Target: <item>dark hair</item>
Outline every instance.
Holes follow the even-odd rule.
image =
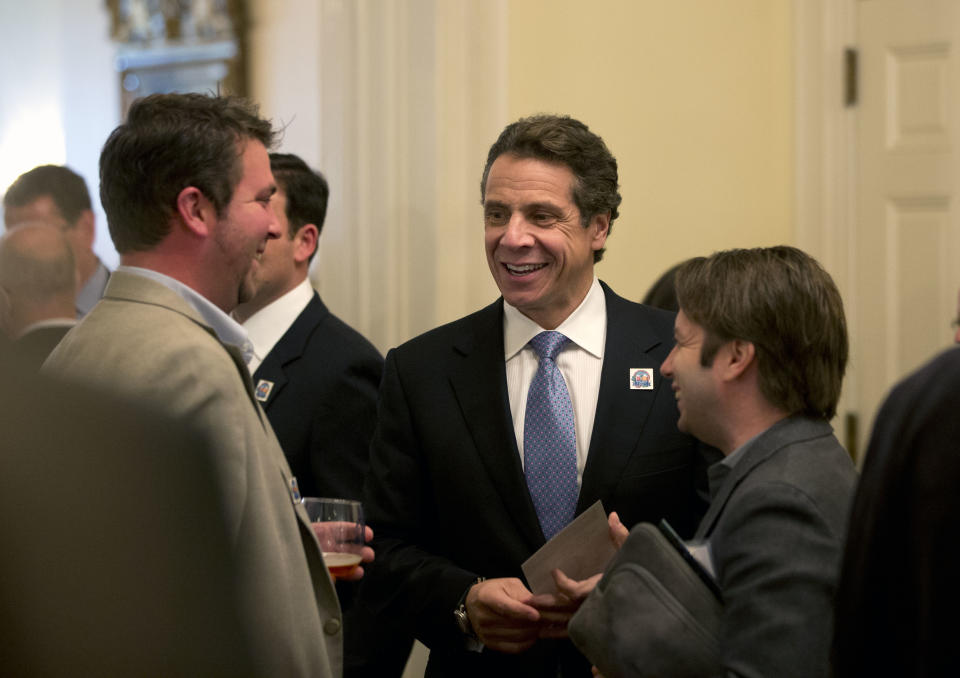
[[[130,108],[127,120],[113,131],[105,144],[100,157],[100,194],[112,238],[118,252],[150,250],[169,234],[171,218],[177,213],[177,196],[185,187],[194,186],[210,199],[220,217],[232,197],[234,189],[242,177],[241,158],[246,141],[257,140],[269,149],[275,140],[271,123],[259,117],[257,107],[247,100],[232,96],[188,94],[156,94],[135,101]]]
[[[793,247],[778,247],[728,250],[686,261],[676,273],[676,287],[680,309],[690,320],[704,328],[705,336],[701,351],[701,365],[710,367],[720,346],[729,340],[740,339],[753,343],[756,349],[761,391],[770,403],[788,412],[829,419],[835,415],[848,355],[848,339],[841,297],[832,279],[814,258]]]
[[[538,115],[521,119],[507,126],[489,150],[481,182],[481,202],[484,198],[487,179],[491,166],[500,155],[509,154],[522,158],[531,158],[568,167],[574,175],[573,200],[580,211],[582,226],[587,227],[595,215],[609,213],[610,230],[619,213],[618,209],[621,199],[618,189],[618,174],[616,161],[601,138],[589,130],[585,124],[568,116]],[[594,261],[599,263],[606,249],[594,250]]]
[[[322,231],[329,198],[329,189],[327,181],[321,173],[313,170],[300,158],[292,154],[270,153],[271,169],[275,179],[286,195],[286,207],[285,211],[289,226],[289,234],[292,239],[305,224],[313,224],[317,227],[318,233]],[[317,250],[310,255],[311,262]]]
[[[41,165],[21,174],[8,189],[3,199],[4,208],[22,207],[41,197],[50,196],[64,220],[71,226],[75,224],[83,212],[91,209],[91,199],[84,179],[77,173],[65,166],[49,165]]]
[[[676,312],[679,308],[676,295],[675,282],[676,273],[683,262],[673,266],[666,271],[658,278],[647,292],[641,302],[642,304],[665,310]]]

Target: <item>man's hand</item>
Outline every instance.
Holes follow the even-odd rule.
[[[608,525],[610,532],[610,536],[614,543],[617,549],[621,548],[623,544],[626,540],[629,534],[629,530],[622,524],[617,513],[614,511],[608,515]]]
[[[557,592],[550,594],[542,594],[535,596],[529,603],[538,610],[541,616],[540,633],[540,638],[562,638],[567,637],[567,626],[571,617],[576,613],[586,596],[592,591],[603,574],[597,574],[585,580],[574,580],[565,575],[561,570],[555,568],[552,572]]]
[[[332,541],[328,532],[334,529],[334,523],[326,522],[311,522],[316,536],[321,545]],[[361,557],[361,563],[368,563],[373,561],[375,557],[375,551],[370,547],[365,545],[361,546],[354,546],[350,545],[351,552],[359,553]],[[346,581],[359,581],[364,575],[364,570],[361,564],[346,573],[342,575],[338,574],[335,578]],[[364,540],[367,544],[373,539],[373,531],[371,527],[365,525],[364,530]]]
[[[541,613],[540,638],[560,638],[567,637],[567,624],[602,576],[602,572],[583,580],[574,580],[558,569],[554,569],[552,573],[556,588],[554,594],[543,594],[533,597],[529,603]],[[611,512],[608,518],[608,524],[611,540],[619,550],[629,534],[629,530],[620,522],[617,512]]]
[[[515,654],[530,648],[539,636],[540,613],[528,603],[533,595],[518,578],[496,578],[477,583],[471,587],[466,597],[465,606],[472,626],[480,641],[488,648],[505,653]]]

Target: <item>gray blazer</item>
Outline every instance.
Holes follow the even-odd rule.
[[[832,635],[833,601],[856,476],[852,462],[825,421],[797,416],[782,420],[753,440],[731,470],[719,462],[709,469],[711,503],[694,539],[707,539],[724,600],[720,644],[723,669],[727,675],[811,678],[829,675],[828,657]]]
[[[251,668],[251,675],[340,676],[342,671],[342,621],[334,589],[305,512],[291,497],[289,468],[269,423],[254,398],[249,374],[237,349],[223,345],[194,309],[170,289],[146,278],[121,271],[112,275],[102,301],[71,331],[45,363],[44,370],[104,388],[191,423],[209,436],[213,464],[222,486],[226,522],[239,572],[240,608],[258,666]]]

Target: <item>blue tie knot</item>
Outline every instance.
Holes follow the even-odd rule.
[[[556,356],[565,344],[569,341],[568,337],[557,331],[545,331],[538,334],[530,340],[530,344],[541,359],[555,360]]]

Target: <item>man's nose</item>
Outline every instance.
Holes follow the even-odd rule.
[[[279,221],[274,214],[271,218],[268,226],[267,235],[267,239],[275,239],[279,238],[282,234]]]
[[[530,224],[522,214],[518,213],[514,213],[511,217],[506,226],[504,234],[501,239],[501,243],[511,247],[523,247],[532,245],[532,239],[529,232]]]
[[[672,377],[672,360],[675,350],[675,346],[662,363],[660,367],[661,375],[670,378]]]

